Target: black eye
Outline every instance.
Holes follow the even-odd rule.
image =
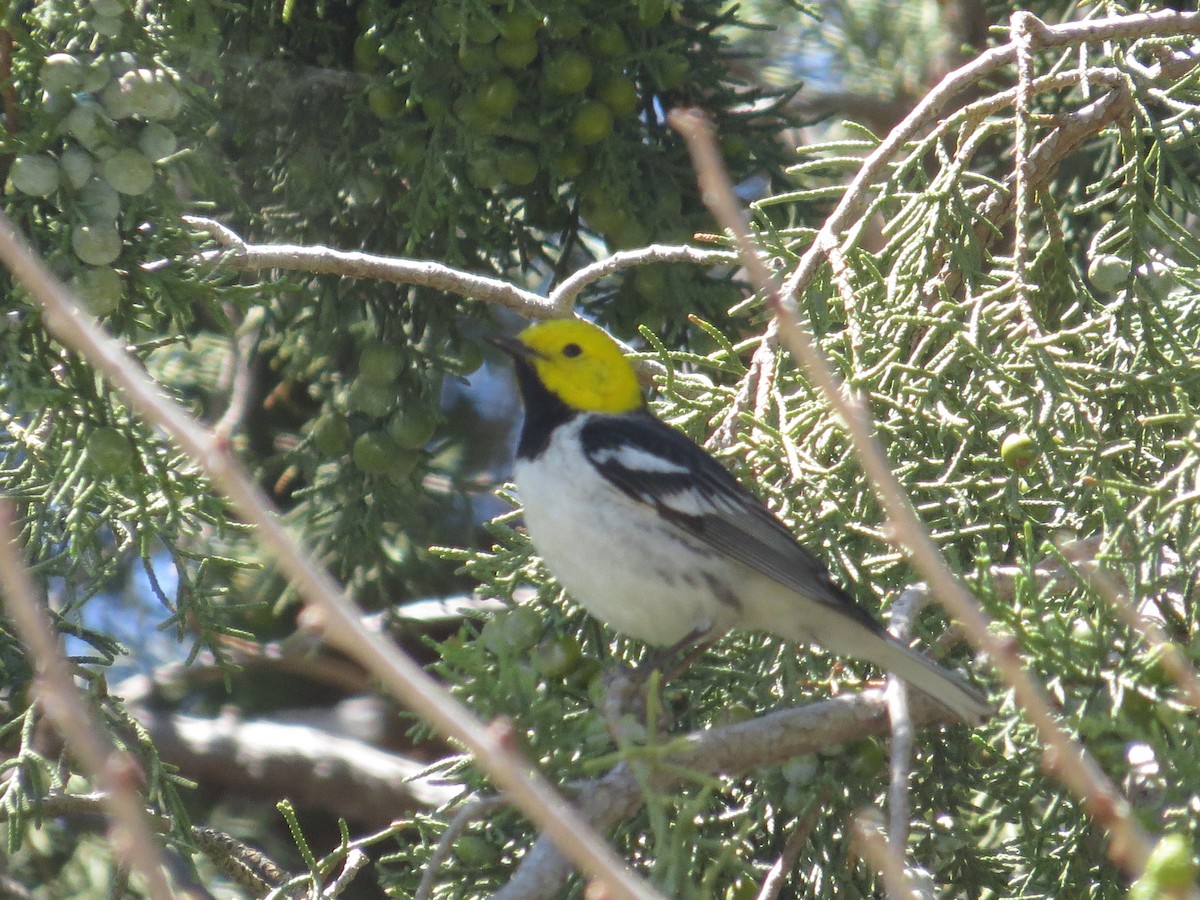
[[[565,357],[572,358],[579,356],[582,352],[582,349],[578,343],[568,343],[563,347],[562,352]]]

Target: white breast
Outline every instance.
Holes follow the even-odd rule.
[[[700,628],[722,634],[737,621],[738,568],[663,521],[653,509],[628,497],[606,481],[581,454],[577,434],[583,423],[582,417],[555,430],[547,450],[535,460],[517,460],[513,473],[525,511],[526,526],[540,556],[571,597],[617,631],[655,645],[672,645]]]

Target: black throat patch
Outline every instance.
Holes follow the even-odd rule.
[[[525,417],[517,450],[517,459],[534,459],[546,450],[554,430],[572,419],[577,414],[562,399],[545,387],[535,373],[530,363],[522,359],[516,359],[514,369],[525,408]]]

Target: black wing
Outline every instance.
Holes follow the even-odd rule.
[[[837,608],[878,633],[883,630],[877,620],[832,580],[821,562],[796,541],[788,529],[723,467],[685,435],[659,421],[646,411],[619,415],[594,415],[583,425],[580,434],[585,453],[601,475],[628,496],[656,509],[659,514],[711,548],[815,601]]]

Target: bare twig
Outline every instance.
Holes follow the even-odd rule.
[[[336,898],[349,886],[360,870],[370,862],[370,856],[355,847],[347,855],[341,871],[335,881],[322,892],[322,898]]]
[[[276,891],[289,880],[289,874],[278,866],[270,857],[260,851],[245,844],[228,834],[210,828],[193,828],[192,836],[197,847],[213,864],[218,871],[240,886],[254,892],[255,897]]]
[[[728,265],[737,262],[737,255],[731,251],[707,249],[689,246],[673,246],[653,244],[644,248],[617,252],[606,258],[586,266],[564,279],[548,298],[551,305],[559,316],[569,315],[579,294],[589,285],[603,278],[629,268],[657,263],[687,263],[710,266],[723,264]]]
[[[1031,13],[1021,10],[1012,15],[1010,32],[1016,52],[1017,81],[1015,101],[1013,194],[1015,203],[1013,264],[1017,305],[1020,309],[1024,326],[1031,335],[1036,334],[1036,327],[1029,304],[1031,287],[1025,271],[1030,252],[1030,240],[1027,232],[1032,191],[1029,151],[1031,86],[1033,79],[1033,32],[1042,25]]]
[[[213,426],[214,433],[227,442],[239,428],[247,413],[253,386],[253,361],[252,351],[258,339],[258,327],[253,327],[239,334],[233,342],[223,377],[228,379],[220,392],[228,397],[226,409]]]
[[[1012,42],[986,50],[970,62],[951,72],[921,100],[905,118],[866,159],[837,206],[815,237],[812,244],[782,285],[781,295],[792,300],[807,287],[820,265],[829,246],[835,245],[836,239],[866,208],[869,201],[868,188],[886,175],[889,163],[902,148],[940,114],[942,110],[965,90],[997,70],[1013,63],[1018,49]],[[1087,42],[1130,39],[1152,34],[1163,36],[1200,33],[1200,13],[1186,13],[1164,10],[1158,12],[1039,27],[1036,32],[1037,46],[1041,48],[1065,47]]]
[[[102,816],[108,811],[109,795],[102,791],[95,791],[84,794],[53,793],[37,798],[36,805],[19,810],[23,813],[35,813],[45,819],[74,816]],[[169,829],[169,823],[164,819],[152,815],[147,815],[155,832],[161,832]],[[9,820],[16,812],[0,805],[0,822]]]
[[[1179,646],[1170,640],[1159,624],[1138,610],[1113,577],[1103,570],[1074,563],[1075,569],[1088,585],[1112,607],[1123,621],[1157,652],[1161,664],[1180,689],[1186,702],[1195,710],[1200,710],[1200,679]]]
[[[976,58],[946,75],[911,111],[865,160],[836,206],[780,288],[780,295],[793,302],[813,280],[831,249],[841,246],[843,254],[850,251],[853,240],[842,245],[839,237],[869,208],[871,187],[888,176],[892,160],[912,140],[924,132],[937,117],[971,87],[1016,60],[1017,46],[1011,42],[981,52]],[[1133,39],[1149,35],[1164,36],[1200,33],[1200,13],[1161,11],[1047,26],[1037,21],[1034,32],[1038,49],[1074,46],[1091,42]],[[741,411],[747,409],[754,392],[743,383],[718,434],[720,444],[727,447]],[[778,346],[778,333],[773,323],[764,334],[757,357],[773,354]],[[1080,140],[1095,131],[1087,125],[1060,130],[1081,135]],[[759,367],[752,365],[743,382],[757,379]],[[1111,111],[1107,104],[1102,111]]]
[[[878,811],[866,808],[853,817],[853,831],[856,850],[882,878],[889,900],[911,900],[928,897],[925,893],[918,890],[905,866],[903,857],[896,852],[895,844],[884,835]]]
[[[471,801],[460,808],[447,825],[424,867],[419,885],[413,896],[415,900],[429,900],[434,888],[438,869],[451,855],[454,843],[470,823],[506,805],[506,801],[501,797],[481,797]]]
[[[848,393],[793,307],[786,303],[749,233],[720,158],[710,122],[697,111],[674,110],[669,119],[688,141],[704,199],[719,222],[732,232],[750,277],[773,311],[783,341],[844,424],[858,460],[882,504],[898,542],[909,551],[911,561],[953,620],[959,623],[977,652],[986,653],[1039,733],[1046,748],[1045,767],[1082,800],[1092,817],[1109,832],[1109,856],[1126,871],[1134,876],[1141,874],[1153,843],[1133,814],[1128,803],[1084,748],[1061,725],[1045,693],[1023,664],[1013,639],[993,633],[989,618],[947,565],[913,507],[874,434],[874,425],[864,404]]]
[[[240,796],[257,794],[277,797],[284,793],[298,804],[376,827],[412,811],[431,811],[450,801],[462,788],[423,774],[425,766],[417,761],[311,725],[265,720],[240,720],[237,716],[202,717],[134,707],[131,711],[153,741],[164,761],[179,767],[182,775],[200,781],[214,790],[223,789]]]
[[[825,812],[825,805],[831,793],[827,788],[817,797],[803,817],[797,822],[792,832],[788,837],[778,859],[774,863],[763,880],[755,900],[776,900],[786,883],[787,878],[811,836],[812,832],[820,818]]]
[[[21,557],[13,507],[8,500],[0,499],[0,580],[8,614],[30,654],[39,675],[38,699],[49,718],[63,737],[69,749],[92,779],[102,788],[108,810],[115,821],[109,837],[118,859],[136,869],[144,878],[149,895],[157,900],[167,900],[175,896],[163,870],[162,853],[138,789],[141,772],[129,754],[118,751],[105,734],[76,686],[68,661],[60,650],[37,589]]]
[[[467,273],[439,263],[336,250],[320,246],[265,244],[252,244],[219,221],[202,217],[184,216],[185,223],[208,233],[225,250],[201,255],[201,259],[219,261],[240,270],[281,269],[316,274],[331,274],[428,287],[508,307],[528,318],[550,318],[570,315],[579,294],[590,284],[628,268],[659,263],[687,263],[707,266],[736,263],[737,257],[732,251],[685,246],[654,245],[617,253],[582,268],[566,279],[547,298],[519,288],[504,280]],[[147,264],[158,268],[161,263]]]
[[[544,318],[562,314],[545,298],[500,279],[467,273],[439,263],[380,256],[356,251],[342,251],[320,246],[265,244],[249,244],[225,226],[211,219],[187,216],[184,222],[205,231],[226,249],[217,257],[222,263],[243,271],[273,269],[381,280],[392,283],[422,286],[507,307],[527,317]]]
[[[741,723],[701,730],[682,737],[672,738],[650,768],[652,789],[666,791],[686,778],[681,772],[736,777],[768,765],[779,764],[800,755],[813,753],[870,736],[886,735],[890,729],[883,691],[869,690],[786,709],[778,710]],[[596,780],[577,786],[574,795],[581,812],[596,829],[605,831],[633,816],[645,803],[644,785],[624,762]],[[561,896],[571,868],[545,836],[535,843],[507,884],[493,896],[493,900],[551,900]],[[958,721],[934,700],[917,693],[911,699],[911,717],[916,728]]]
[[[915,732],[909,711],[908,691],[902,679],[889,674],[887,684],[888,711],[892,727],[888,805],[889,820],[888,839],[892,846],[892,852],[901,859],[905,859],[909,822],[908,782],[910,774]],[[888,630],[899,640],[907,642],[915,619],[928,598],[927,591],[921,586],[905,589],[892,606]]]
[[[243,520],[255,526],[255,537],[323,622],[325,632],[333,643],[360,661],[396,696],[444,736],[461,742],[474,756],[478,764],[528,817],[553,837],[581,870],[607,884],[614,897],[653,898],[659,895],[629,868],[514,748],[503,732],[485,727],[415,662],[387,639],[363,626],[358,612],[327,573],[317,566],[285,529],[266,496],[227,448],[160,392],[118,342],[106,335],[37,257],[7,217],[0,214],[0,257],[43,309],[45,322],[58,339],[85,358],[124,395],[126,402],[148,422],[168,433],[226,496]]]

